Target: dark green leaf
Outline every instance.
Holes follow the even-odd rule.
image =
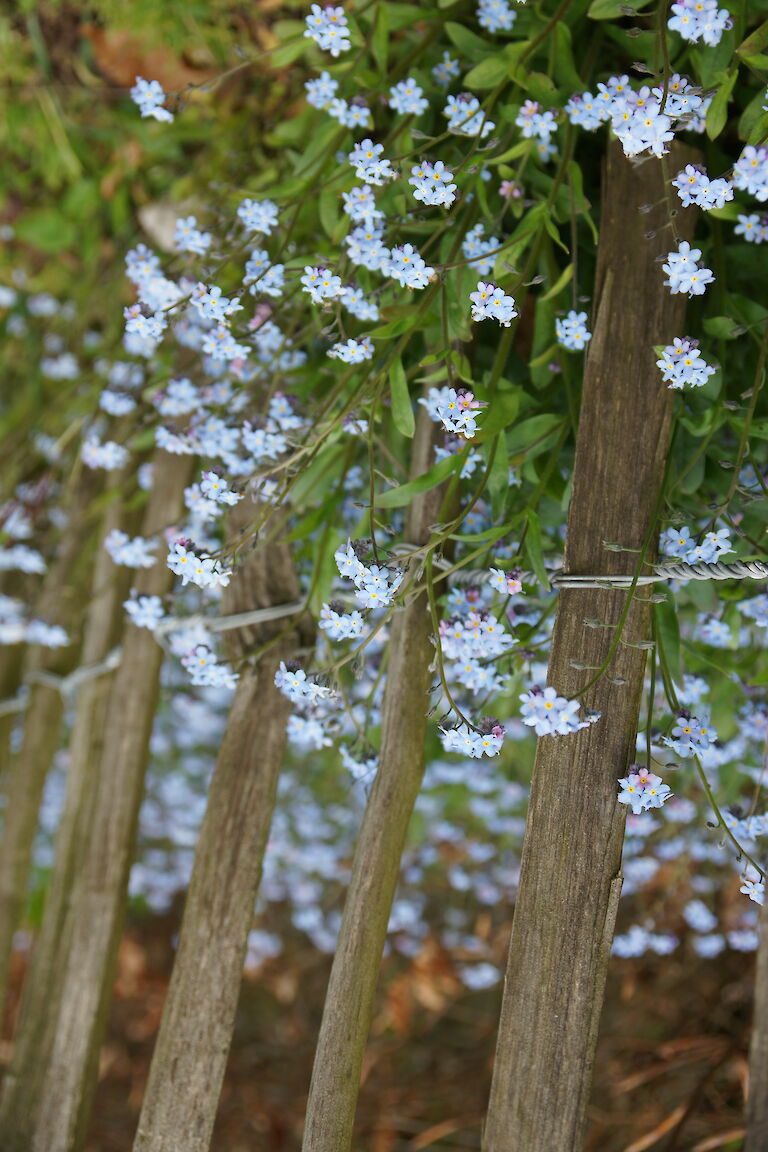
[[[706,134],[710,140],[715,139],[720,134],[726,123],[728,103],[735,84],[739,69],[735,67],[729,73],[727,77],[718,89],[707,112],[706,119]]]
[[[549,588],[549,582],[543,556],[541,530],[538,515],[532,508],[527,510],[527,530],[525,540],[525,547],[532,568],[540,584],[545,588]]]
[[[488,55],[489,42],[469,30],[464,25],[448,21],[445,26],[445,31],[452,42],[470,61],[479,60]]]
[[[680,637],[677,614],[671,597],[664,601],[654,605],[654,609],[658,646],[665,662],[673,682],[676,686],[681,687],[682,683],[680,659]]]
[[[407,437],[413,437],[415,429],[415,419],[406,376],[401,360],[399,356],[391,365],[389,376],[393,421],[397,430]]]
[[[484,90],[493,88],[507,77],[509,73],[509,62],[499,53],[484,59],[469,71],[464,78],[463,84],[470,90]]]
[[[441,459],[426,472],[417,478],[402,485],[392,488],[377,496],[376,503],[378,507],[391,508],[407,506],[414,497],[435,487],[462,466],[464,457],[461,453]]]

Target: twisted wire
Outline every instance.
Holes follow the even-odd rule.
[[[632,575],[610,575],[565,573],[562,569],[555,569],[549,575],[549,584],[554,590],[580,588],[608,588],[627,589],[633,586],[649,585],[661,581],[677,579],[712,580],[741,579],[768,580],[768,564],[760,561],[737,561],[729,563],[717,562],[691,564],[681,561],[666,561],[651,565],[653,572],[638,576],[636,580]],[[487,569],[459,570],[448,577],[449,583],[461,585],[482,582],[487,576]],[[519,572],[519,577],[524,583],[538,582],[538,578],[532,571],[524,570]]]

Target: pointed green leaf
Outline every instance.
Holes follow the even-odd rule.
[[[549,589],[549,582],[547,573],[544,563],[541,532],[539,519],[537,513],[532,509],[528,509],[527,516],[527,530],[525,540],[526,551],[532,568],[540,584],[545,588]]]
[[[678,687],[682,687],[682,683],[680,659],[680,636],[677,615],[672,598],[670,597],[663,602],[655,604],[654,608],[658,645],[673,682]]]
[[[706,134],[710,140],[715,139],[724,128],[727,118],[727,111],[729,100],[735,84],[738,73],[738,67],[734,67],[729,73],[726,79],[718,89],[707,112],[706,119]]]
[[[414,497],[435,487],[462,466],[465,458],[463,452],[443,458],[438,461],[428,471],[417,478],[404,484],[388,490],[376,497],[376,506],[384,508],[391,508],[407,506]]]
[[[398,356],[391,366],[389,376],[393,421],[397,430],[407,437],[413,437],[415,429],[415,419],[406,376],[401,360]]]

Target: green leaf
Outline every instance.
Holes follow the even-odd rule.
[[[729,100],[735,84],[738,73],[738,67],[734,67],[729,73],[726,79],[720,86],[712,101],[706,116],[706,134],[710,140],[715,139],[724,128],[727,118],[727,111]]]
[[[487,40],[478,36],[460,24],[448,21],[445,25],[445,30],[452,43],[470,60],[478,60],[488,54],[489,44]]]
[[[484,90],[493,88],[509,75],[509,61],[500,54],[495,54],[483,60],[470,70],[464,78],[463,83],[467,88],[475,90]]]
[[[386,77],[387,71],[387,59],[389,36],[389,19],[388,15],[389,5],[383,2],[377,6],[371,47],[373,56],[382,77]]]
[[[513,428],[508,435],[508,451],[510,456],[523,454],[526,449],[541,441],[563,423],[564,417],[549,413],[532,417]]]
[[[521,395],[521,389],[517,388],[512,390],[498,392],[491,401],[488,408],[481,414],[479,431],[477,439],[478,444],[484,442],[497,433],[507,428],[515,419],[519,410]]]
[[[525,548],[532,568],[540,584],[545,588],[549,588],[549,582],[547,572],[544,564],[540,523],[537,513],[532,509],[527,510],[527,530],[525,540]]]
[[[376,506],[384,508],[393,508],[407,506],[415,496],[419,495],[436,486],[462,466],[465,458],[463,452],[442,459],[436,462],[428,471],[417,478],[404,484],[388,490],[376,497]]]
[[[559,84],[567,90],[578,92],[583,90],[585,86],[580,77],[574,63],[571,45],[572,41],[571,31],[568,25],[562,20],[556,24],[554,31],[555,44],[554,59],[554,74]]]
[[[529,94],[536,101],[551,104],[556,94],[556,88],[550,77],[543,73],[539,72],[532,72],[527,78],[526,87]]]
[[[736,52],[741,56],[745,58],[753,57],[762,54],[768,46],[768,20],[766,20],[755,30],[737,47]]]
[[[418,5],[405,3],[387,2],[386,5],[390,30],[397,31],[406,28],[410,28],[417,22],[424,18],[424,9]]]
[[[573,264],[568,264],[552,287],[541,298],[542,301],[547,301],[558,295],[571,281],[573,274]]]
[[[407,317],[397,317],[386,323],[368,332],[368,335],[374,338],[385,337],[399,335],[408,330],[412,326],[413,320],[412,315]]]
[[[533,150],[535,143],[532,139],[523,139],[499,155],[491,158],[486,162],[491,165],[502,164],[509,160],[517,158]]]
[[[397,430],[407,437],[413,437],[415,429],[415,419],[406,376],[401,359],[398,357],[391,365],[389,376],[393,421]]]
[[[329,238],[333,239],[340,218],[339,207],[339,196],[336,186],[322,188],[318,201],[319,218],[323,228]]]
[[[752,132],[756,129],[763,135],[764,122],[766,118],[763,107],[767,103],[765,89],[761,89],[754,97],[745,108],[739,120],[738,129],[739,137],[743,140],[748,140]],[[766,66],[768,69],[768,58],[766,58]]]
[[[307,41],[302,35],[295,40],[289,41],[279,47],[272,52],[270,60],[271,66],[276,69],[284,67],[296,61],[303,53],[307,45]]]
[[[629,6],[638,12],[649,4],[652,0],[630,0],[629,5],[626,0],[593,0],[587,12],[587,16],[594,20],[602,20],[615,19],[624,14],[623,9]]]
[[[704,328],[707,333],[719,339],[729,340],[734,339],[743,334],[743,328],[738,322],[727,316],[716,316],[708,318],[703,321]]]
[[[494,520],[498,520],[504,508],[509,485],[509,462],[505,436],[500,432],[497,436],[496,448],[488,478],[488,490],[491,496],[491,512]]]
[[[63,218],[61,212],[54,208],[42,208],[36,211],[28,212],[18,221],[15,227],[16,235],[18,239],[33,246],[42,252],[52,254],[61,252],[73,246],[77,238],[77,232],[72,222]]]
[[[570,160],[568,164],[568,172],[569,184],[576,203],[581,213],[586,219],[591,231],[594,243],[598,244],[598,234],[596,226],[589,212],[590,205],[583,192],[583,179],[581,170],[576,161]]]
[[[663,602],[654,605],[657,638],[659,647],[673,682],[678,687],[682,687],[682,682],[680,658],[680,636],[677,615],[672,598],[670,597]]]

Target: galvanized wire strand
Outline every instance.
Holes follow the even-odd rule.
[[[651,565],[653,572],[635,577],[627,575],[572,574],[555,568],[549,576],[549,584],[554,590],[599,588],[622,589],[673,580],[768,580],[768,564],[761,561],[714,562],[690,564],[683,561],[666,561]],[[32,672],[27,678],[26,684],[15,697],[0,701],[0,716],[22,711],[26,707],[29,684],[38,683],[57,689],[68,703],[82,684],[116,668],[122,656],[122,651],[119,647],[112,650],[104,660],[97,664],[80,666],[63,678],[44,671]],[[217,633],[295,614],[307,607],[302,600],[283,605],[215,618],[198,615],[180,618],[172,617],[162,621],[151,630],[159,638],[175,631],[201,626],[209,632]],[[453,571],[447,578],[450,585],[475,584],[487,579],[488,569]],[[538,577],[531,571],[518,571],[518,578],[524,582],[538,582]],[[444,569],[452,567],[446,559],[436,558],[436,565]]]
[[[610,575],[565,573],[562,569],[554,569],[549,575],[549,584],[554,590],[581,588],[604,588],[627,589],[633,586],[649,585],[661,581],[678,580],[718,580],[737,579],[768,580],[768,564],[760,561],[737,561],[729,563],[718,562],[690,564],[682,561],[665,561],[651,565],[653,572],[639,575],[636,579],[631,575]],[[450,584],[466,584],[479,583],[487,578],[488,569],[458,570],[448,578]],[[532,571],[524,570],[517,573],[520,580],[525,583],[538,583],[538,578]]]

